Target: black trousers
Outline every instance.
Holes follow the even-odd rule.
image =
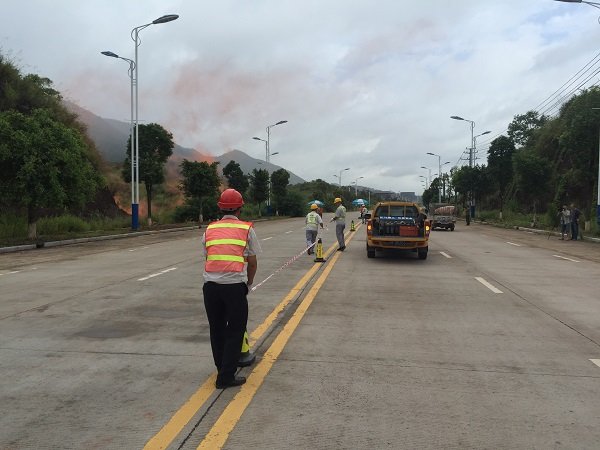
[[[209,324],[211,345],[214,362],[218,371],[217,382],[225,382],[233,379],[241,353],[242,342],[247,325],[248,313],[248,306],[247,297],[248,289],[246,283],[226,284],[220,284],[212,282],[206,282],[203,287],[204,302]]]

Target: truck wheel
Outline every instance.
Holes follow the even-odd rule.
[[[367,245],[367,257],[370,258],[375,258],[375,249],[373,249]]]
[[[428,252],[428,248],[426,247],[427,248],[418,249],[418,258],[422,260],[425,260],[427,257]]]

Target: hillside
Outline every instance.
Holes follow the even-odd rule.
[[[125,146],[128,140],[130,124],[126,122],[103,118],[71,102],[64,101],[64,105],[72,112],[78,115],[80,121],[87,126],[89,136],[94,142],[99,152],[108,163],[122,163],[125,158]],[[214,157],[202,154],[193,149],[183,147],[175,143],[172,159],[169,165],[169,173],[173,175],[173,167],[177,167],[182,159],[198,161],[218,161],[221,169],[232,160],[238,163],[244,173],[249,174],[255,169],[266,169],[271,173],[283,167],[256,159],[239,150],[231,150],[219,156]],[[290,184],[297,184],[306,181],[289,171],[290,175]]]

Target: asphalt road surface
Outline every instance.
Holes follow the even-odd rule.
[[[333,226],[323,233],[326,263],[316,263],[304,253],[303,218],[255,223],[262,248],[256,282],[268,279],[250,295],[249,335],[258,362],[240,372],[249,379],[243,387],[216,391],[206,316],[203,308],[199,229],[0,255],[0,449],[140,449],[144,448],[309,449],[458,448],[596,449],[600,447],[600,245],[475,224],[431,233],[428,260],[418,260],[415,253],[366,257],[364,225],[348,233],[346,251],[337,253]]]

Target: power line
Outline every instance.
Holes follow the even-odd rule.
[[[583,89],[594,77],[600,74],[600,52],[599,52],[591,59],[562,85],[534,108],[531,110],[537,112],[540,116],[547,115],[552,115],[579,90]],[[508,129],[505,130],[490,137],[482,142],[479,148],[487,146],[489,149],[489,144],[499,137],[507,133]],[[587,87],[598,86],[596,82]],[[478,153],[477,147],[473,152]],[[463,158],[460,156],[459,161]],[[582,81],[582,77],[585,77]],[[573,87],[576,82],[577,84]]]

